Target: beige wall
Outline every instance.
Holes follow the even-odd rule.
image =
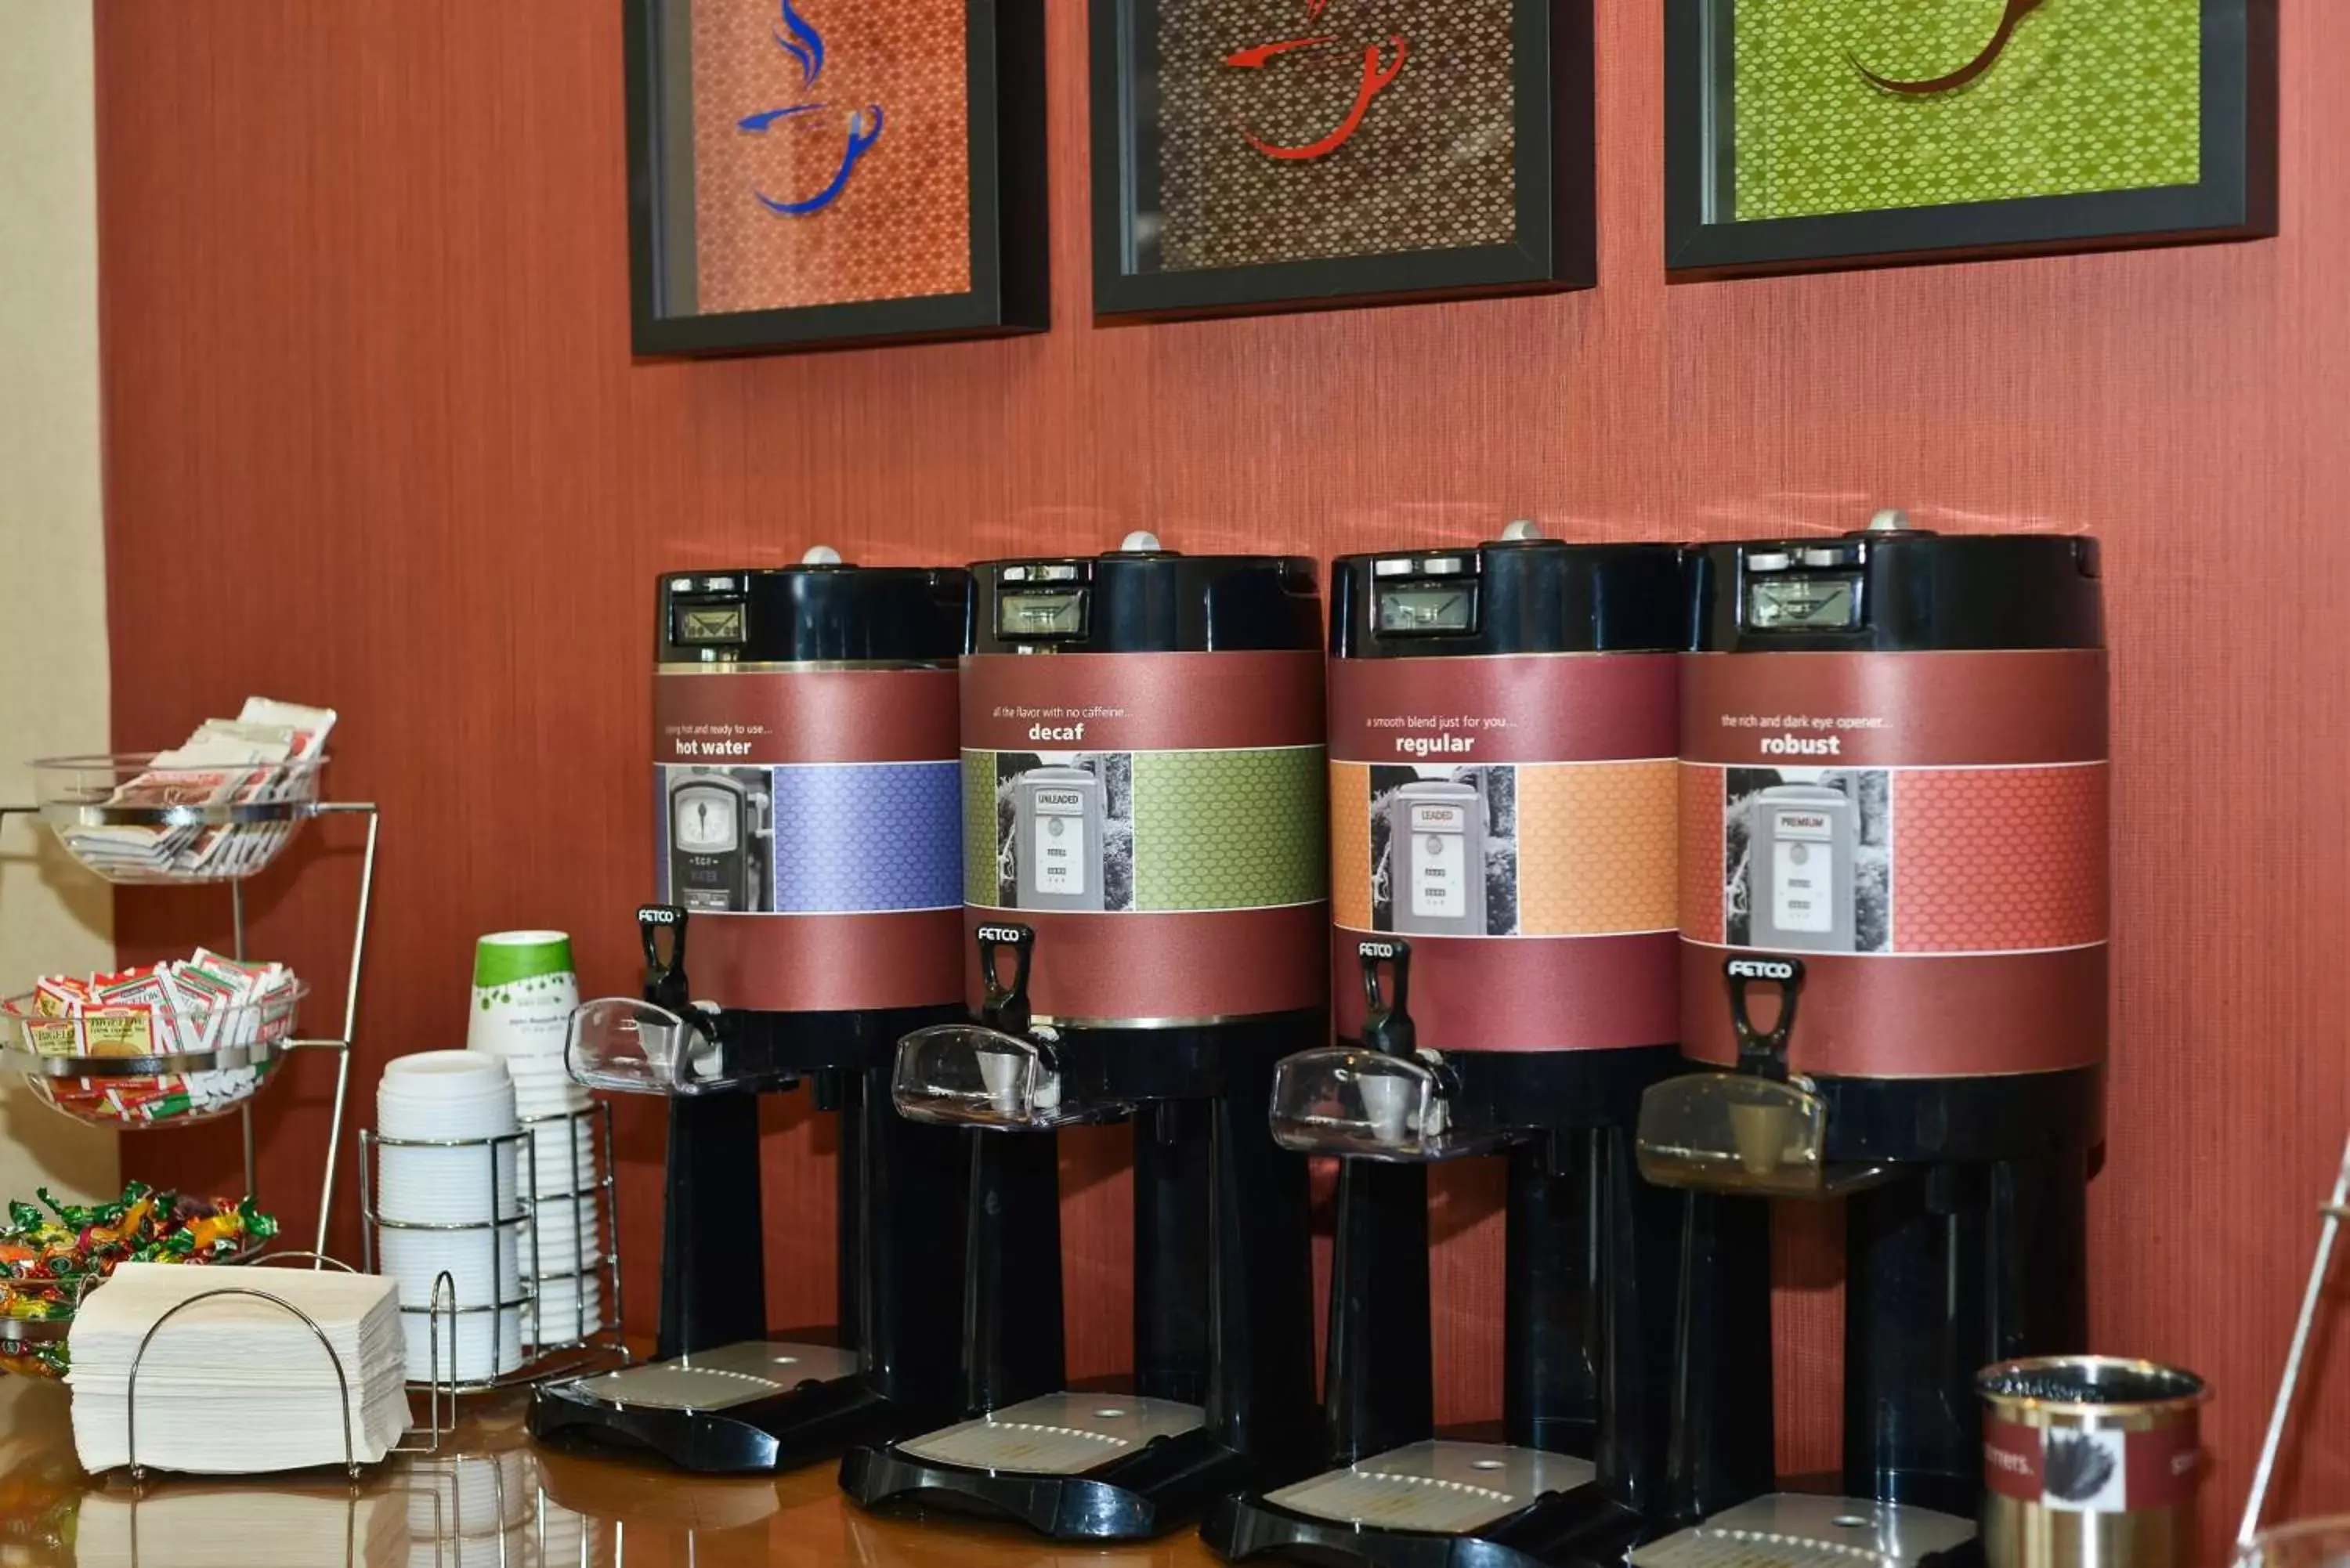
[[[108,747],[108,691],[100,477],[93,67],[89,0],[0,0],[0,563],[13,608],[37,617],[36,626],[1,611],[0,691],[0,804],[33,799],[27,758]],[[16,992],[42,972],[88,971],[111,963],[111,904],[106,889],[19,818],[0,828],[0,986]],[[0,1096],[0,1203],[43,1183],[88,1194],[114,1189],[118,1179],[114,1135],[78,1127],[11,1087]]]

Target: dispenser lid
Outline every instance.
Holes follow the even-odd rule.
[[[1507,524],[1499,539],[1474,545],[1428,547],[1340,556],[1331,567],[1331,653],[1337,658],[1471,657],[1520,654],[1675,651],[1687,646],[1687,618],[1681,549],[1666,544],[1583,544],[1548,539],[1536,524],[1522,520]]]
[[[1008,559],[979,563],[969,651],[979,654],[1026,652],[1100,653],[1314,650],[1321,646],[1322,629],[1315,564],[1307,557],[1240,555],[1191,556],[1163,547],[1158,535],[1139,531],[1126,535],[1120,549],[1097,556]]]
[[[794,566],[666,573],[657,583],[657,661],[663,664],[857,662],[951,663],[962,651],[970,597],[970,575],[961,568],[875,567],[845,563],[830,546],[816,545]]]
[[[1700,652],[1998,650],[2095,649],[2104,644],[2098,544],[2087,535],[2050,534],[1940,534],[1915,527],[1906,511],[1883,509],[1864,528],[1845,534],[1700,545],[1690,548],[1695,645]]]

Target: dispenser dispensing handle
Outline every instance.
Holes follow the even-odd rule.
[[[681,1014],[690,1009],[690,988],[685,970],[688,911],[681,906],[649,903],[637,909],[637,919],[645,964],[642,994],[646,1001]],[[668,956],[662,956],[662,935],[668,932]]]
[[[980,969],[985,989],[981,1019],[986,1026],[1016,1037],[1027,1036],[1032,1012],[1028,990],[1035,938],[1034,929],[1023,924],[982,924],[976,931]],[[1013,973],[1007,985],[1001,972],[1001,956],[1007,948],[1014,953]]]
[[[1287,1055],[1275,1064],[1270,1120],[1275,1142],[1302,1152],[1409,1162],[1440,1159],[1497,1147],[1508,1137],[1507,1130],[1492,1125],[1466,1129],[1455,1126],[1453,1106],[1461,1089],[1458,1075],[1437,1051],[1418,1049],[1415,1023],[1408,1010],[1411,947],[1400,939],[1373,938],[1357,944],[1367,1013],[1357,1040]]]
[[[1416,1028],[1408,1010],[1411,949],[1408,942],[1400,940],[1365,940],[1357,944],[1367,1012],[1361,1038],[1366,1048],[1387,1055],[1408,1058],[1417,1054]],[[1384,965],[1388,983],[1381,982]]]
[[[685,967],[687,909],[673,905],[640,905],[636,915],[645,964],[640,998],[604,997],[583,1002],[571,1012],[565,1047],[565,1064],[573,1081],[591,1090],[683,1096],[735,1089],[788,1085],[789,1078],[743,1073],[733,1063],[720,1009],[692,1003]]]
[[[1061,1055],[1053,1029],[1034,1025],[1028,988],[1036,933],[1024,924],[978,925],[975,935],[984,992],[979,1023],[938,1024],[915,1031],[899,1040],[889,1093],[900,1114],[920,1122],[984,1128],[1039,1130],[1129,1115],[1135,1107],[1128,1101],[1064,1093]],[[1013,954],[1007,979],[1005,950]]]
[[[1798,998],[1806,974],[1803,962],[1794,959],[1732,958],[1724,966],[1733,1026],[1739,1044],[1740,1070],[1783,1083],[1788,1076],[1787,1047],[1796,1016]],[[1777,986],[1778,1008],[1772,1028],[1765,1033],[1755,1028],[1748,1006],[1748,986],[1759,981]]]

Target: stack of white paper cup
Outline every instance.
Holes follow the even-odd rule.
[[[517,1115],[515,1087],[502,1063],[477,1053],[440,1050],[393,1059],[379,1085],[377,1109],[379,1165],[375,1205],[383,1272],[398,1281],[402,1314],[410,1379],[472,1383],[514,1371],[522,1364],[522,1340]],[[434,1288],[443,1273],[451,1279],[456,1312],[442,1298],[435,1362]]]
[[[598,1267],[603,1256],[595,1122],[587,1091],[570,1078],[564,1061],[570,1016],[579,1001],[567,934],[547,929],[488,934],[477,942],[468,1049],[503,1061],[514,1083],[520,1125],[532,1135],[532,1220],[522,1231],[519,1265],[536,1297],[524,1333],[533,1345],[558,1345],[583,1340],[601,1328]]]

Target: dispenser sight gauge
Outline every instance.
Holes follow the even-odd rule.
[[[687,645],[712,645],[738,644],[745,640],[745,612],[743,605],[733,605],[702,607],[681,607],[679,612],[677,642]]]
[[[1750,581],[1748,592],[1748,623],[1758,628],[1811,628],[1847,631],[1860,624],[1857,585],[1847,577],[1759,576]]]
[[[1448,584],[1440,586],[1392,587],[1380,591],[1378,602],[1378,623],[1379,631],[1389,634],[1422,634],[1473,631],[1476,608],[1475,589],[1466,585]]]
[[[998,603],[998,635],[1007,638],[1034,637],[1079,637],[1085,632],[1085,598],[1081,590],[1003,595]]]

